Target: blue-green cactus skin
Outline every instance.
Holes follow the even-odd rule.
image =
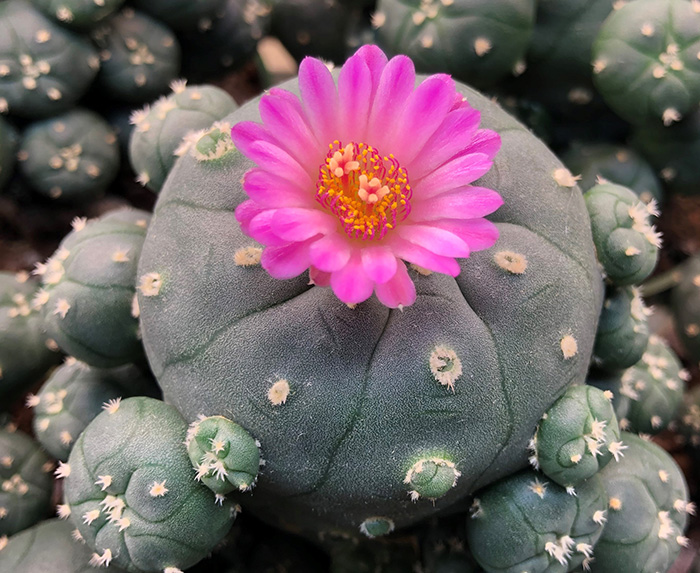
[[[31,0],[34,6],[61,25],[81,31],[86,31],[98,25],[109,17],[124,4],[125,0]]]
[[[700,364],[700,257],[695,256],[687,260],[679,269],[679,279],[678,283],[671,292],[671,306],[674,318],[675,329],[689,360],[693,363]]]

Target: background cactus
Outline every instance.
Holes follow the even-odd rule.
[[[91,0],[31,0],[33,5],[61,25],[83,31],[91,29],[109,17],[124,4],[124,0],[101,0],[97,1]]]
[[[37,443],[24,433],[13,428],[0,429],[0,535],[12,535],[36,523],[51,513],[52,508],[50,503],[53,483],[52,472],[55,465]]]
[[[676,333],[680,339],[690,361],[696,364],[700,364],[700,257],[691,257],[679,269],[679,281],[671,292],[671,304],[673,312]]]
[[[18,142],[18,136],[16,130],[5,120],[0,115],[0,194],[11,177],[13,173],[15,162],[15,155]]]
[[[112,562],[130,572],[174,570],[190,567],[205,557],[228,531],[235,516],[234,506],[222,496],[216,498],[212,492],[195,481],[193,471],[183,444],[188,425],[172,407],[152,398],[138,397],[114,402],[89,425],[78,439],[67,464],[60,464],[56,474],[64,479],[65,504],[61,506],[90,548],[94,551],[93,565],[108,565]]]
[[[210,25],[215,16],[226,4],[226,0],[154,0],[132,0],[131,4],[137,9],[164,23],[173,30],[184,30],[196,28],[205,29]]]
[[[119,169],[120,157],[116,135],[108,123],[95,113],[84,109],[75,109],[65,114],[32,124],[23,134],[20,146],[20,171],[33,188],[40,193],[50,198],[77,202],[98,197],[112,183]]]
[[[99,220],[87,222],[83,219],[74,220],[73,231],[63,240],[59,248],[47,262],[38,266],[37,273],[41,275],[44,289],[36,300],[41,303],[45,329],[65,352],[84,362],[99,368],[108,368],[141,360],[143,352],[139,336],[138,307],[135,303],[136,267],[150,217],[149,213],[137,210],[124,210],[110,213]]]

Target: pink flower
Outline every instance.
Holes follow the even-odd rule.
[[[232,128],[232,139],[239,150],[258,165],[244,176],[243,188],[250,198],[238,206],[235,213],[244,233],[264,245],[261,264],[274,278],[289,279],[309,269],[311,280],[319,286],[330,286],[341,301],[350,304],[362,302],[375,293],[383,305],[397,309],[414,303],[417,294],[404,260],[434,272],[457,276],[461,269],[456,260],[493,245],[499,236],[495,225],[483,218],[503,204],[497,192],[471,184],[489,170],[501,143],[497,133],[479,128],[480,114],[462,99],[449,75],[431,75],[416,88],[413,61],[402,55],[389,60],[376,46],[364,46],[341,67],[337,86],[322,61],[306,57],[299,69],[300,98],[283,89],[273,89],[260,100],[261,124],[243,121]]]

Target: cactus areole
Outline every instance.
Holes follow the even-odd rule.
[[[239,502],[265,520],[310,535],[341,531],[358,534],[368,517],[404,527],[457,502],[478,488],[527,465],[527,445],[541,416],[570,384],[583,382],[592,350],[603,293],[587,212],[574,178],[543,144],[493,102],[444,75],[416,79],[411,61],[402,55],[389,61],[378,48],[365,46],[334,76],[317,60],[304,60],[299,78],[246,105],[205,132],[177,162],[162,189],[139,264],[139,304],[146,352],[166,398],[191,422],[200,415],[229,417],[259,441],[263,465],[254,493],[235,493]]]

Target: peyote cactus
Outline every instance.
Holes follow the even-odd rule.
[[[596,544],[591,571],[595,573],[617,573],[624,571],[651,573],[667,571],[688,541],[683,535],[688,513],[693,513],[695,506],[689,502],[687,487],[681,471],[671,457],[660,447],[633,434],[622,432],[622,438],[628,449],[619,464],[610,464],[599,474],[609,497],[606,524],[601,537]]]
[[[137,9],[164,23],[172,29],[178,31],[196,28],[205,29],[210,26],[215,16],[225,5],[227,0],[142,0],[132,0],[131,4]]]
[[[595,366],[604,370],[616,370],[630,367],[639,361],[648,345],[649,337],[648,317],[653,313],[645,304],[637,287],[609,287],[601,314],[594,349],[593,359]]]
[[[623,118],[633,124],[658,123],[668,126],[684,117],[700,103],[700,59],[696,56],[700,50],[700,11],[696,5],[685,0],[633,0],[615,11],[605,20],[593,45],[593,64],[595,85],[609,106]]]
[[[141,103],[153,100],[166,91],[170,83],[177,78],[180,68],[180,48],[177,39],[171,30],[158,21],[131,8],[124,8],[120,13],[110,19],[105,25],[94,30],[90,35],[100,49],[101,69],[96,81],[102,91],[115,99],[132,103]]]
[[[0,410],[10,406],[12,398],[28,389],[54,364],[60,359],[55,342],[48,339],[44,333],[41,313],[37,311],[35,296],[39,287],[25,272],[14,274],[0,271]]]
[[[479,87],[486,87],[504,78],[520,66],[524,66],[525,51],[532,35],[535,17],[535,2],[531,0],[455,0],[451,2],[442,2],[438,0],[379,0],[373,19],[377,32],[377,42],[389,52],[410,55],[419,71],[426,73],[446,72],[458,79]]]
[[[93,552],[93,565],[108,565],[112,562],[130,572],[173,571],[184,569],[204,558],[228,531],[235,516],[234,506],[221,495],[216,497],[210,490],[195,481],[193,470],[182,442],[187,432],[187,424],[172,407],[152,398],[139,397],[113,401],[105,411],[95,418],[78,439],[67,464],[60,463],[56,475],[64,480],[65,503],[59,507],[59,512],[69,518]]]
[[[680,271],[678,283],[671,292],[671,303],[676,331],[687,354],[689,360],[696,364],[700,364],[700,257],[689,258],[679,269]]]
[[[49,570],[55,573],[95,573],[95,569],[91,563],[91,553],[87,547],[73,538],[74,531],[69,524],[58,519],[50,519],[42,522],[12,537],[5,546],[0,549],[0,570],[15,573],[35,573]],[[115,566],[110,566],[109,573],[123,573],[122,569]]]
[[[47,451],[58,460],[66,461],[77,438],[89,423],[106,407],[112,402],[123,397],[153,393],[149,381],[134,365],[128,365],[111,369],[99,369],[91,367],[70,357],[65,364],[54,370],[37,395],[30,394],[27,399],[27,406],[34,408],[33,428],[38,440]]]
[[[13,173],[15,162],[15,155],[18,142],[18,136],[16,130],[4,119],[0,115],[0,195],[5,186],[10,179]]]
[[[74,34],[49,20],[25,0],[8,0],[0,3],[0,112],[34,119],[58,114],[71,108],[84,95],[100,67],[99,59],[96,52],[87,40]]]
[[[83,31],[91,29],[109,17],[124,4],[124,0],[31,0],[33,5],[46,15],[64,26]]]
[[[30,125],[23,134],[20,146],[19,167],[22,174],[35,190],[49,198],[78,202],[100,196],[115,178],[119,168],[120,156],[116,135],[108,123],[95,113],[84,109],[74,109],[68,113]]]
[[[625,447],[621,441],[617,418],[610,402],[612,397],[591,386],[582,385],[570,387],[566,392],[547,412],[541,421],[531,445],[532,456],[530,461],[534,467],[541,470],[547,477],[574,493],[577,486],[594,475],[613,459],[619,460]]]
[[[129,145],[129,159],[139,181],[151,190],[158,192],[178,156],[186,151],[187,145],[180,150],[185,136],[207,128],[216,121],[233,112],[238,107],[233,99],[222,89],[209,85],[194,86],[186,87],[184,80],[171,84],[172,94],[137,112],[132,115],[133,129]]]
[[[39,264],[35,272],[42,276],[43,288],[35,299],[42,308],[45,329],[62,350],[80,360],[98,368],[108,368],[141,360],[143,351],[139,337],[138,306],[135,301],[136,279],[136,267],[151,214],[137,210],[123,210],[110,213],[98,220],[88,222],[84,219],[74,219],[73,231],[64,238],[59,248],[45,264]]]
[[[51,473],[55,465],[37,443],[24,433],[13,428],[0,430],[0,536],[12,535],[36,523],[51,513],[51,496],[53,481]]]
[[[614,285],[621,286],[640,284],[653,270],[656,264],[661,243],[660,235],[650,223],[649,216],[659,214],[654,203],[646,205],[630,190],[619,185],[604,183],[589,189],[584,196],[591,219],[591,224],[597,257],[603,268],[607,279]]]
[[[310,286],[306,255],[284,259],[284,240],[258,236],[274,245],[265,251],[237,227],[234,205],[247,233],[258,224],[247,222],[245,212],[259,213],[245,198],[240,181],[264,206],[290,205],[289,215],[314,212],[318,167],[343,160],[335,138],[352,141],[345,128],[330,128],[322,146],[309,144],[310,124],[322,134],[324,127],[307,118],[295,96],[277,89],[224,119],[229,124],[258,118],[258,103],[271,131],[245,122],[234,128],[235,146],[221,137],[223,125],[208,133],[177,162],[160,195],[139,266],[139,294],[144,344],[165,398],[191,422],[200,414],[229,416],[262,442],[266,463],[253,496],[241,502],[264,519],[313,535],[337,529],[356,536],[368,518],[405,526],[457,502],[478,487],[516,470],[527,462],[527,444],[541,416],[569,384],[585,379],[603,294],[586,212],[573,177],[534,136],[490,101],[471,90],[439,76],[427,81],[408,101],[438,110],[433,122],[397,114],[396,126],[422,127],[421,135],[377,129],[373,135],[356,134],[399,158],[412,156],[408,144],[427,148],[404,168],[416,181],[413,218],[420,212],[420,181],[458,168],[468,182],[487,171],[499,141],[491,131],[477,129],[475,105],[486,127],[501,130],[502,147],[492,169],[478,184],[498,189],[506,202],[489,221],[480,218],[500,203],[486,187],[474,187],[474,220],[441,226],[462,235],[474,251],[456,280],[427,270],[457,274],[461,267],[445,256],[433,261],[428,250],[399,242],[399,233],[377,247],[397,248],[415,265],[410,271],[392,254],[372,270],[380,284],[369,280],[356,258],[337,276],[312,267]],[[341,90],[350,68],[362,71],[366,60],[384,70],[384,85],[412,94],[415,78],[402,57],[387,64],[378,48],[364,47],[340,71]],[[312,78],[334,93],[330,72],[319,62],[307,58],[300,70],[303,94]],[[282,161],[269,171],[254,170],[239,150],[256,150]],[[439,132],[429,139],[446,115],[463,128],[447,147]],[[401,112],[383,101],[384,89],[373,104],[382,117]],[[348,102],[354,128],[362,130],[356,105]],[[433,212],[454,212],[451,204],[439,202]],[[485,250],[495,238],[494,229],[501,233],[497,248]],[[263,269],[269,269],[287,281],[272,280]],[[340,250],[346,233],[341,229],[335,240]],[[396,219],[408,234],[410,220]],[[448,253],[467,243],[454,240]],[[297,92],[296,80],[283,86]],[[457,145],[466,145],[465,155],[458,155]],[[278,188],[289,194],[274,198]]]
[[[563,573],[574,570],[579,565],[589,566],[595,546],[603,531],[608,497],[601,479],[597,475],[581,483],[574,496],[555,483],[550,482],[534,471],[523,471],[500,481],[477,492],[467,526],[467,536],[471,553],[485,571],[514,573],[524,571]]]

